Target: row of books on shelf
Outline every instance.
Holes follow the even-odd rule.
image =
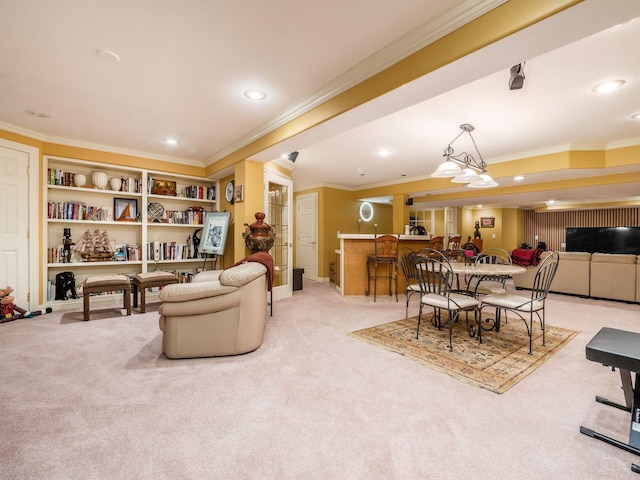
[[[193,246],[188,244],[179,244],[175,242],[162,242],[156,241],[154,242],[147,242],[147,260],[153,261],[172,260],[185,260],[195,258],[197,258]]]
[[[165,211],[164,220],[163,218],[162,223],[177,224],[182,224],[201,225],[204,223],[204,219],[206,215],[206,212],[201,210],[194,210],[190,209],[185,211]]]
[[[87,205],[83,202],[74,201],[66,202],[55,202],[49,201],[47,215],[48,219],[81,220],[108,221],[113,220],[113,207],[91,206]]]
[[[75,186],[74,180],[75,174],[72,172],[65,171],[60,169],[52,168],[48,168],[47,173],[48,184],[50,185],[71,186]]]
[[[194,186],[188,186],[184,187],[183,191],[184,197],[188,198],[197,199],[216,200],[216,191],[215,186],[200,186],[196,185]]]

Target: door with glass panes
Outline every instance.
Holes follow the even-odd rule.
[[[265,188],[265,194],[264,201],[266,217],[265,221],[272,226],[276,235],[273,247],[269,253],[273,256],[275,270],[274,274],[273,295],[273,300],[290,297],[292,293],[293,280],[292,259],[292,206],[293,194],[292,181],[271,173],[265,172],[264,178]]]

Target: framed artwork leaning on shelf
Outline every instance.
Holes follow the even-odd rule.
[[[116,221],[135,222],[137,217],[137,199],[121,198],[114,198],[114,217]]]
[[[212,255],[224,255],[224,251],[230,222],[230,212],[207,212],[206,216],[198,253]]]
[[[167,180],[154,179],[151,192],[153,194],[169,196],[177,196],[176,186],[176,182]]]

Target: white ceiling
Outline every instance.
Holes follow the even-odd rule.
[[[0,128],[48,141],[128,153],[198,165],[208,165],[291,118],[369,76],[496,5],[503,0],[408,0],[398,1],[332,0],[311,3],[292,0],[197,1],[147,0],[130,1],[64,0],[1,0],[0,15]],[[323,184],[352,189],[426,178],[439,165],[444,147],[459,133],[458,125],[470,122],[477,129],[472,133],[485,160],[490,164],[540,152],[640,144],[640,122],[629,117],[640,111],[640,21],[624,23],[640,15],[638,0],[587,0],[574,7],[304,133],[250,157],[263,163],[295,150],[300,152],[292,171],[296,189]],[[619,199],[640,195],[639,186],[631,184],[568,193],[561,191],[514,197],[482,198],[482,204],[534,205],[553,196],[560,201],[592,198]],[[614,78],[626,79],[624,87],[606,98],[590,92],[595,83]],[[525,88],[515,91],[508,90],[509,67],[525,60]],[[572,171],[524,179],[531,183],[570,176],[600,173]],[[247,88],[263,89],[269,97],[259,103],[242,96]],[[120,62],[103,61],[95,53],[102,48],[119,54]],[[390,148],[393,153],[384,159],[375,154],[379,148]],[[177,137],[179,145],[171,147],[162,140]],[[26,114],[27,110],[44,113],[47,119]],[[501,185],[509,185],[510,179],[498,179]]]

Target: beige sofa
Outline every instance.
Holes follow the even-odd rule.
[[[640,302],[640,256],[620,254],[610,254],[579,252],[558,252],[560,260],[556,274],[550,288],[551,292],[562,293],[597,298],[619,300],[631,302]],[[530,289],[534,279],[537,267],[529,266],[526,273],[513,276],[513,282],[516,287]],[[541,261],[551,252],[543,252],[539,260]]]
[[[254,261],[220,271],[203,272],[195,276],[192,283],[175,284],[164,287],[159,294],[161,300],[159,325],[163,335],[163,352],[169,359],[234,355],[250,352],[258,348],[262,343],[267,311],[267,267]]]
[[[598,298],[603,298],[635,302],[640,300],[640,298],[636,298],[637,266],[637,256],[628,254],[611,254],[593,253],[591,261],[591,273],[590,296]]]

